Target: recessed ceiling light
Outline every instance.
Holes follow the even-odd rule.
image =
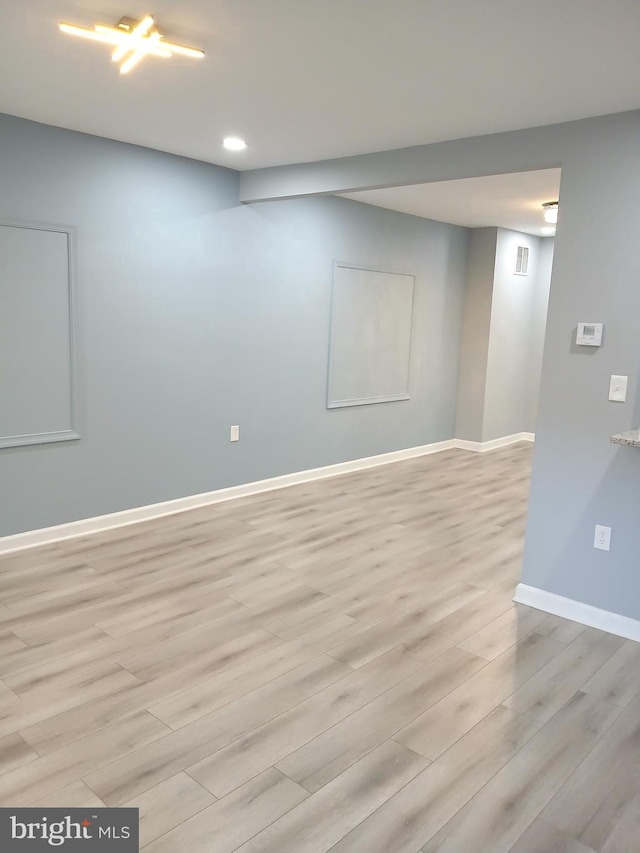
[[[204,51],[164,41],[151,15],[147,15],[139,21],[129,18],[122,18],[115,27],[96,25],[93,30],[66,23],[59,23],[60,30],[68,34],[112,45],[116,48],[112,54],[112,61],[121,62],[120,71],[121,75],[127,73],[145,57],[150,55],[168,58],[175,54],[198,58],[204,57]]]
[[[542,205],[544,212],[544,220],[549,224],[556,224],[558,219],[558,201],[548,202]]]
[[[247,146],[246,142],[242,139],[237,137],[228,137],[223,140],[223,146],[227,149],[233,151],[239,151],[244,150]]]

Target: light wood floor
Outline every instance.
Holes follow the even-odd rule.
[[[520,445],[483,455],[451,451],[201,509],[0,558],[0,805],[138,806],[141,814],[141,843],[148,853],[502,853],[620,853],[640,850],[640,645],[511,603],[519,574],[528,490],[530,445]]]

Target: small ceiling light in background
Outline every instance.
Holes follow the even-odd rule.
[[[59,23],[62,32],[90,40],[113,45],[115,49],[112,54],[112,62],[122,62],[119,73],[126,74],[145,57],[150,55],[169,58],[173,55],[181,55],[196,58],[204,58],[204,51],[164,41],[151,15],[147,15],[140,22],[130,18],[122,18],[115,27],[96,25],[93,30],[66,23]]]
[[[544,212],[544,218],[545,222],[551,225],[556,225],[558,218],[558,201],[548,202],[542,205]]]
[[[244,150],[247,146],[246,142],[240,138],[236,137],[228,137],[223,140],[223,146],[227,149],[233,151],[239,151]]]

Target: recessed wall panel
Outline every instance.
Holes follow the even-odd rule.
[[[72,230],[53,226],[46,226],[0,223],[0,447],[15,446],[78,438],[75,409],[72,284]]]
[[[409,399],[409,385],[412,320],[415,276],[335,264],[333,286],[327,407],[332,408]]]

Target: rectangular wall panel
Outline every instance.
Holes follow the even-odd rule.
[[[332,408],[402,400],[409,399],[409,382],[415,276],[353,267],[335,264],[333,286],[327,407]]]
[[[74,369],[73,290],[73,234],[71,228],[0,222],[0,448],[73,439],[78,439]]]

